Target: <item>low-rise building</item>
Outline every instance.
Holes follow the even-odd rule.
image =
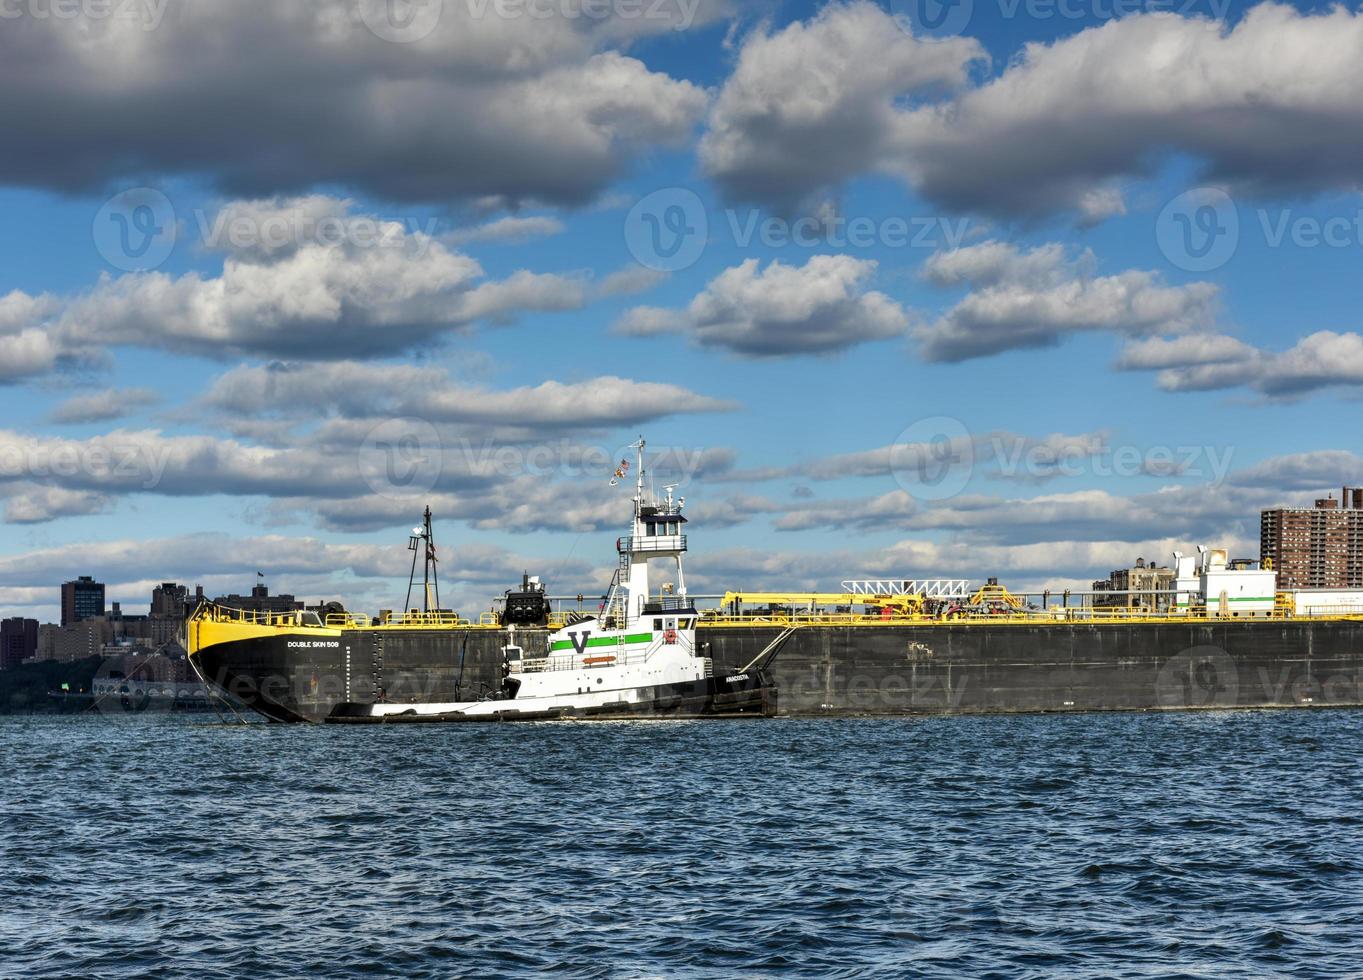
[[[106,619],[91,619],[79,623],[63,626],[44,624],[38,628],[38,658],[68,662],[101,655],[104,645],[113,640],[113,626]]]
[[[249,596],[234,594],[227,596],[221,596],[213,600],[216,605],[250,611],[275,613],[295,611],[303,609],[303,603],[290,594],[282,594],[271,596],[267,585],[256,585]]]
[[[1094,594],[1092,604],[1095,608],[1108,609],[1124,608],[1150,612],[1162,612],[1172,608],[1175,574],[1173,568],[1161,567],[1153,563],[1147,564],[1143,558],[1138,558],[1133,567],[1113,570],[1107,579],[1092,582]]]

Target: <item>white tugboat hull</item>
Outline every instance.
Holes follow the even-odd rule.
[[[773,717],[777,711],[776,688],[765,671],[755,670],[670,684],[545,697],[509,698],[471,702],[407,704],[341,704],[324,720],[334,724],[508,721],[532,721],[561,719],[612,720],[631,718]]]

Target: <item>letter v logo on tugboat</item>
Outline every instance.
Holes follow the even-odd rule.
[[[568,634],[574,649],[579,655],[584,654],[589,644],[589,639],[591,635],[591,630],[585,630],[578,633]]]

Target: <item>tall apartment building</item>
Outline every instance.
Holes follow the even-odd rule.
[[[171,582],[160,584],[153,589],[150,607],[150,614],[152,618],[184,619],[189,601],[189,592],[188,587]]]
[[[105,587],[103,583],[95,582],[91,576],[81,576],[75,580],[64,583],[61,587],[61,625],[66,626],[72,625],[87,619],[102,618],[105,614]]]
[[[113,640],[113,625],[106,619],[88,619],[82,622],[65,626],[42,624],[38,630],[38,659],[54,660],[68,662],[99,655],[104,645]]]
[[[1271,559],[1278,574],[1278,587],[1283,588],[1320,588],[1324,589],[1363,588],[1363,488],[1344,487],[1339,502],[1331,496],[1317,500],[1312,508],[1280,508],[1261,512],[1261,559]]]
[[[0,621],[0,669],[11,669],[36,656],[39,624],[36,620],[17,617]]]
[[[163,583],[153,589],[148,620],[147,638],[154,647],[180,638],[186,617],[193,607],[192,602],[194,598],[187,587],[173,583]]]

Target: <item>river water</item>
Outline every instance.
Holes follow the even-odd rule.
[[[219,977],[500,976],[552,970],[583,977],[998,975],[1169,976],[1359,975],[1363,967],[1363,788],[1358,767],[1363,711],[1300,711],[799,721],[573,723],[337,728],[223,724],[210,715],[0,719],[0,976]]]

